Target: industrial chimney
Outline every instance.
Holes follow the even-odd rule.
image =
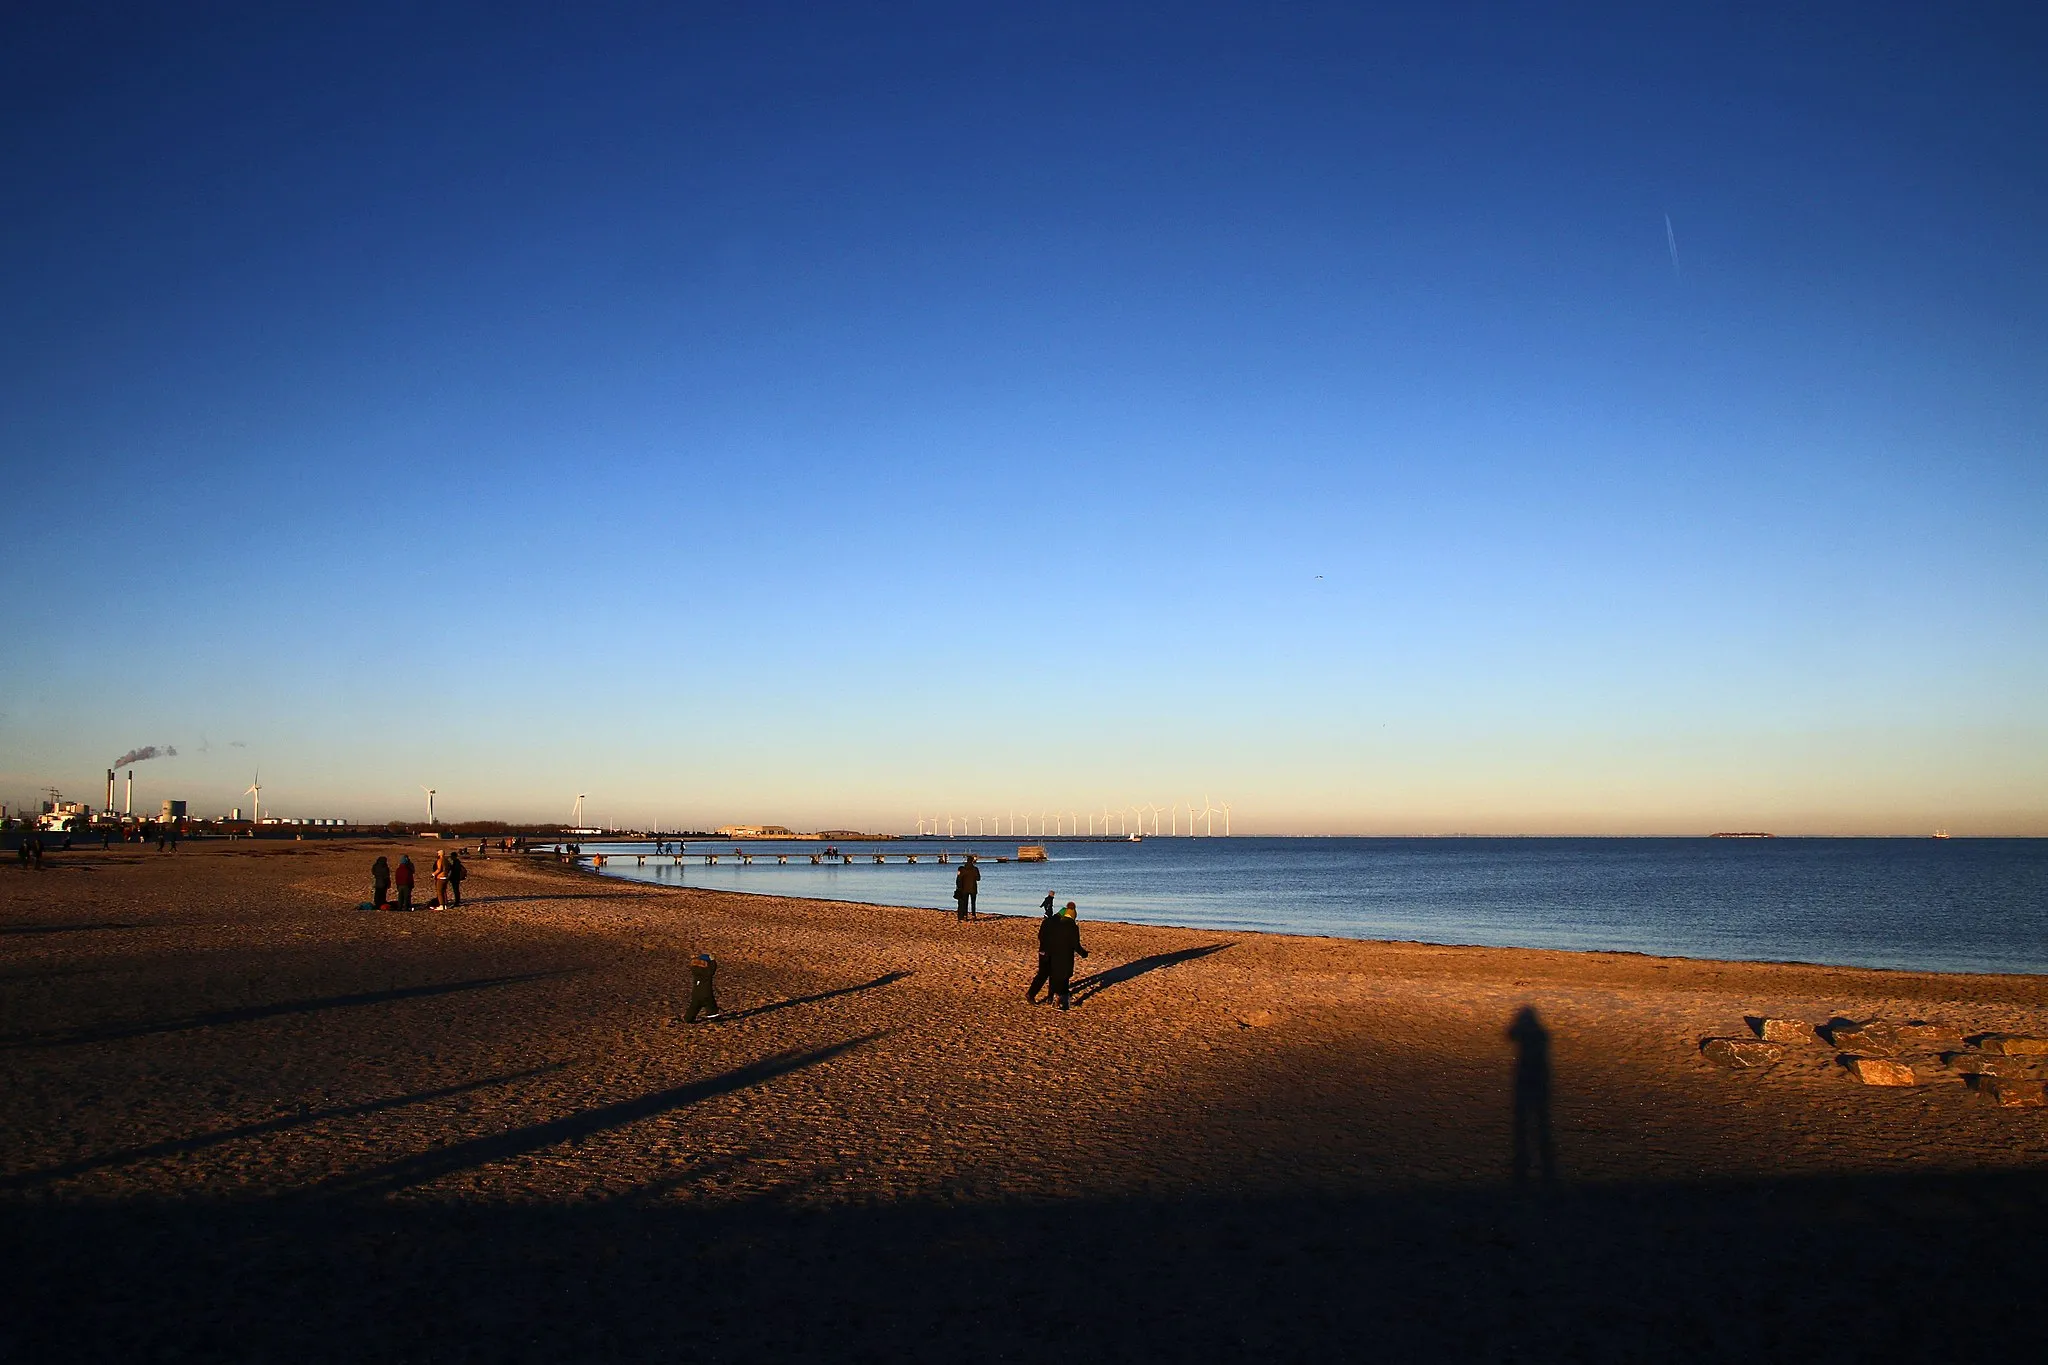
[[[126,784],[126,791],[124,805],[124,815],[132,815],[133,807],[133,772],[131,768],[127,773]]]
[[[109,768],[106,772],[106,797],[103,809],[109,816],[112,812],[112,805],[115,793],[115,770]]]

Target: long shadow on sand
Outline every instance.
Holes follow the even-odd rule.
[[[0,936],[26,936],[133,929],[142,926],[131,922],[96,922],[92,923],[49,925],[18,925],[0,926]]]
[[[340,996],[299,1000],[213,1011],[147,1023],[106,1025],[21,1035],[0,1041],[0,1049],[37,1049],[76,1046],[250,1022],[282,1016],[348,1008],[507,986],[567,974],[556,970],[398,988]]]
[[[2024,1287],[2048,1273],[2048,1172],[1604,1185],[1523,1196],[1503,1185],[1232,1194],[1195,1189],[1169,1195],[979,1203],[901,1198],[817,1210],[771,1198],[531,1205],[381,1196],[223,1201],[8,1201],[0,1230],[13,1306],[0,1322],[0,1347],[17,1360],[137,1361],[201,1352],[209,1360],[744,1361],[830,1359],[906,1362],[1086,1357],[1102,1361],[1783,1361],[1809,1365],[1916,1360],[2026,1360],[2039,1353],[2039,1316],[1985,1281]]]
[[[564,1063],[554,1064],[498,1075],[447,1087],[362,1103],[283,1116],[275,1119],[235,1126],[81,1159],[40,1170],[22,1172],[0,1179],[0,1190],[12,1190],[62,1180],[101,1169],[153,1159],[184,1155],[236,1140],[312,1126],[326,1121],[363,1117],[511,1083],[560,1070]]]
[[[756,1017],[788,1008],[839,998],[891,985],[912,975],[910,971],[892,971],[868,982],[774,1002],[722,1014],[720,1020],[729,1023]]]
[[[1079,1003],[1109,988],[1129,981],[1147,973],[1199,959],[1234,946],[1228,942],[1207,945],[1144,957],[1081,978],[1073,983],[1072,1003]]]
[[[352,1173],[320,1187],[317,1192],[332,1195],[385,1194],[421,1184],[452,1174],[586,1137],[751,1086],[817,1064],[860,1047],[884,1034],[876,1032],[805,1052],[784,1052],[706,1079],[537,1124],[428,1151],[361,1172]]]
[[[599,894],[606,894],[607,899],[622,898],[615,894],[608,894],[611,888],[605,887],[590,891],[582,892],[522,895],[482,896],[465,896],[461,903],[449,908],[462,909],[488,905],[577,900],[588,900]],[[637,893],[628,888],[623,898],[653,898],[654,893],[641,892]]]

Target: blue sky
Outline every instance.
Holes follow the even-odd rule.
[[[1561,7],[1425,7],[1361,18],[1344,7],[1037,8],[446,7],[89,9],[9,20],[0,53],[0,433],[15,645],[0,655],[0,795],[93,794],[117,753],[151,742],[181,751],[137,768],[138,796],[225,810],[259,763],[279,814],[408,815],[434,784],[444,817],[563,818],[579,790],[602,819],[911,827],[917,811],[1082,808],[1215,797],[1251,832],[2048,832],[2048,93],[2048,24],[2034,7]]]

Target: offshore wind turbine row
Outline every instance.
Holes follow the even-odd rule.
[[[1112,808],[1106,805],[1095,811],[1041,809],[1035,812],[1008,810],[990,815],[917,812],[916,827],[918,836],[971,837],[1111,837],[1210,837],[1218,835],[1217,820],[1221,818],[1223,837],[1231,836],[1232,807],[1229,802],[1214,803],[1205,795],[1198,811],[1192,801],[1164,806],[1151,803]]]

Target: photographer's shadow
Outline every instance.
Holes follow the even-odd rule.
[[[1512,1091],[1513,1121],[1512,1177],[1517,1186],[1529,1183],[1532,1165],[1543,1185],[1555,1182],[1556,1170],[1551,1124],[1551,1081],[1550,1036],[1534,1006],[1525,1006],[1515,1015],[1505,1034],[1517,1047]]]

